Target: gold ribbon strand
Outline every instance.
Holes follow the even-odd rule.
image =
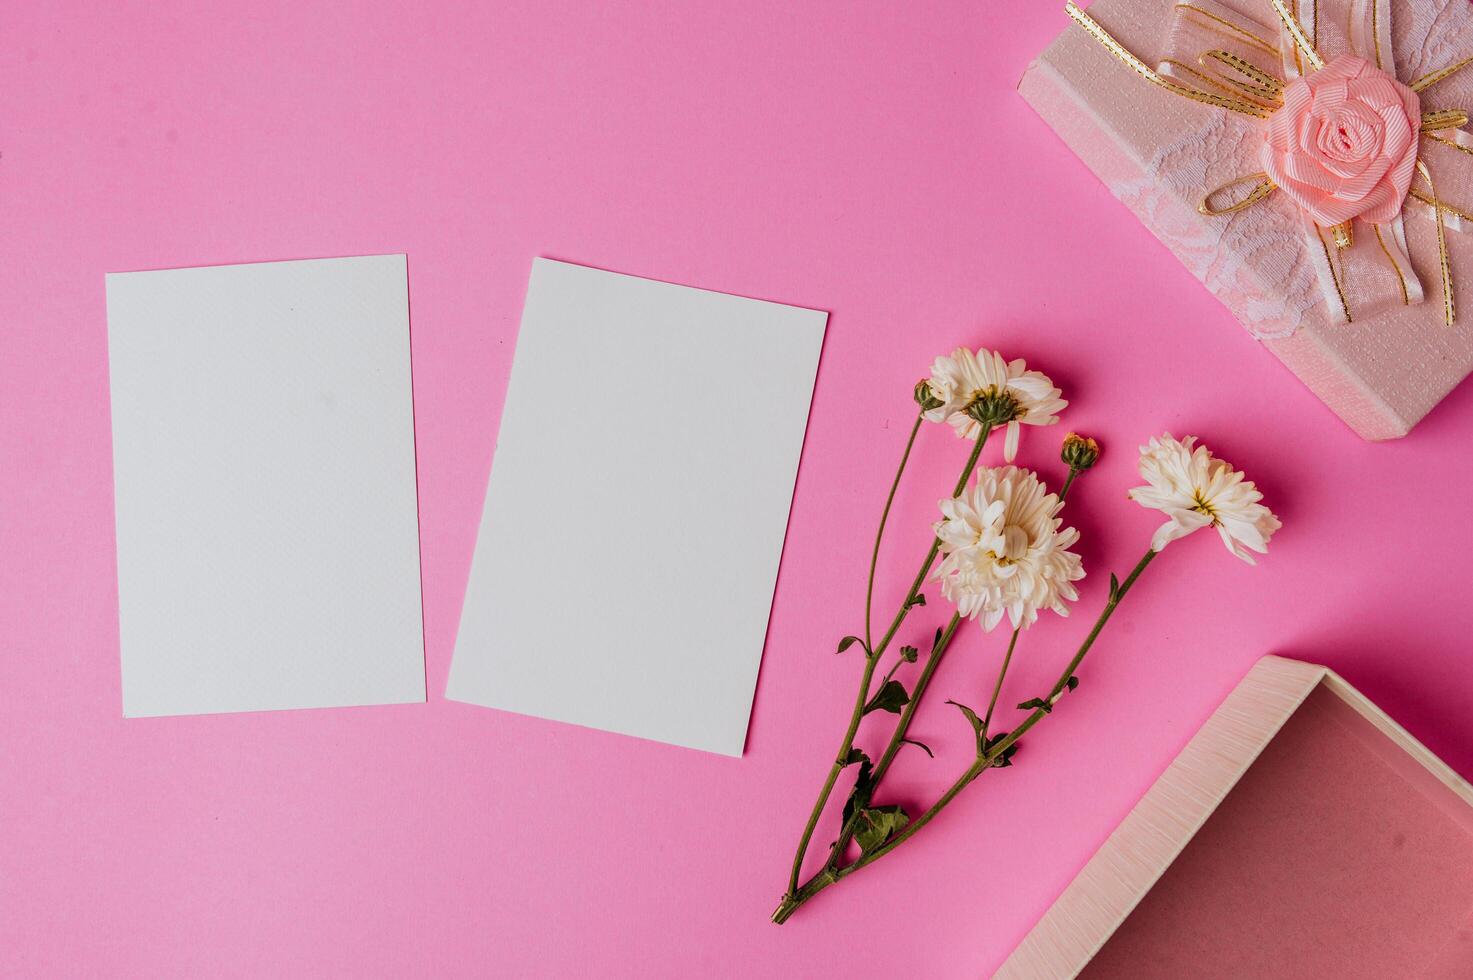
[[[1419,93],[1437,83],[1450,77],[1469,65],[1473,63],[1473,55],[1460,60],[1442,69],[1430,73],[1412,82],[1409,87],[1414,91]]]
[[[1208,216],[1219,216],[1242,210],[1269,196],[1277,188],[1264,171],[1243,176],[1224,184],[1210,192],[1199,203],[1197,209],[1201,214]],[[1253,182],[1253,188],[1242,198],[1231,204],[1220,207],[1212,203],[1215,198],[1231,190]]]
[[[1204,91],[1180,84],[1158,73],[1125,48],[1096,21],[1076,5],[1072,0],[1068,0],[1065,8],[1068,15],[1120,61],[1150,82],[1174,94],[1223,109],[1259,118],[1266,118],[1272,113],[1272,109],[1245,100]]]
[[[1469,121],[1469,114],[1463,109],[1443,109],[1441,110],[1427,111],[1422,113],[1420,127],[1422,134],[1433,133],[1443,130],[1463,128]]]
[[[1278,14],[1285,28],[1308,63],[1316,70],[1323,68],[1325,64],[1323,59],[1304,32],[1297,19],[1285,4],[1283,0],[1271,0],[1272,5]]]
[[[1282,80],[1239,57],[1225,50],[1217,49],[1206,52],[1198,60],[1206,68],[1209,61],[1218,63],[1248,81],[1244,81],[1228,76],[1221,68],[1219,71],[1230,85],[1234,85],[1249,93],[1277,104],[1282,104],[1284,84]]]

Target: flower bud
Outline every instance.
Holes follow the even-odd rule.
[[[1013,421],[1023,414],[1022,406],[1008,389],[991,388],[979,394],[965,410],[967,415],[982,425],[997,426]]]
[[[1094,466],[1100,455],[1100,448],[1096,440],[1070,432],[1065,438],[1061,450],[1061,459],[1071,470],[1084,471]]]
[[[931,388],[929,380],[923,379],[915,384],[914,393],[915,400],[923,412],[928,412],[940,408],[944,403],[941,399],[937,398]]]

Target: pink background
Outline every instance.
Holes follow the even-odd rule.
[[[573,2],[434,3],[156,2],[13,4],[0,18],[0,218],[0,974],[243,975],[982,975],[997,965],[1254,659],[1269,651],[1330,663],[1461,771],[1473,771],[1473,667],[1467,664],[1471,388],[1459,389],[1404,442],[1361,443],[1225,313],[1083,168],[1013,91],[1026,63],[1067,21],[1057,6],[1022,0],[931,2]],[[746,755],[736,761],[441,700],[531,258],[537,254],[832,311]],[[395,251],[410,255],[429,705],[123,722],[120,715],[103,281],[104,271]],[[1071,505],[1090,575],[1075,619],[1045,622],[1022,642],[1009,703],[1040,693],[1100,605],[1109,569],[1128,569],[1157,522],[1126,499],[1137,441],[1162,429],[1199,434],[1258,480],[1286,527],[1259,569],[1236,562],[1207,534],[1172,546],[1132,594],[1062,709],[1025,741],[1015,768],[985,775],[911,845],[816,899],[783,928],[768,924],[801,823],[837,742],[860,663],[830,652],[860,621],[870,531],[911,416],[910,389],[934,355],[960,343],[992,345],[1050,372],[1073,402],[1060,429],[1025,432],[1023,457],[1057,480],[1054,450],[1066,427],[1096,433],[1109,453]],[[939,751],[901,757],[891,799],[920,805],[960,770],[970,733],[944,696],[980,702],[1004,638],[964,630],[914,731]],[[881,588],[887,611],[924,549],[935,501],[961,464],[962,445],[931,428],[899,500]],[[682,411],[729,411],[741,397],[687,381]],[[902,639],[926,637],[945,612],[939,602],[916,614]]]

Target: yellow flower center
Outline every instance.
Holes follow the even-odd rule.
[[[1210,517],[1214,526],[1218,526],[1220,523],[1216,509],[1212,503],[1206,499],[1201,489],[1194,488],[1193,496],[1194,504],[1192,510]]]
[[[997,564],[1006,566],[1013,564],[1020,560],[1026,555],[1029,542],[1027,532],[1022,528],[1015,525],[1008,525],[1003,528],[1001,553],[995,550],[989,550],[988,554]]]

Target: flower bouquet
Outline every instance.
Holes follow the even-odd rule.
[[[995,731],[993,719],[1020,636],[1046,610],[1066,617],[1078,594],[1073,584],[1085,576],[1080,557],[1071,550],[1080,535],[1060,517],[1075,480],[1093,466],[1101,453],[1096,440],[1071,433],[1064,439],[1060,457],[1068,472],[1057,494],[1050,492],[1035,472],[1014,466],[1021,426],[1052,426],[1067,403],[1046,375],[994,352],[960,349],[935,361],[930,377],[915,385],[916,417],[881,515],[869,569],[864,630],[839,641],[838,653],[857,647],[863,656],[861,679],[844,735],[799,840],[786,890],[772,920],[780,924],[816,894],[890,853],[922,829],[985,771],[1010,766],[1021,738],[1042,721],[1079,682],[1076,672],[1109,619],[1157,555],[1174,539],[1214,526],[1231,553],[1252,564],[1252,552],[1264,553],[1280,523],[1264,504],[1253,482],[1192,438],[1154,437],[1141,449],[1140,471],[1147,484],[1130,491],[1130,498],[1167,516],[1141,559],[1122,581],[1112,574],[1107,599],[1093,626],[1046,693],[1020,702],[1016,708],[1028,712],[1010,731]],[[975,759],[927,810],[917,815],[883,801],[883,782],[903,744],[921,745],[909,738],[910,725],[960,627],[972,620],[987,634],[1006,620],[1011,631],[987,705],[980,710],[952,699],[975,736]],[[942,499],[931,545],[886,630],[876,639],[871,626],[875,573],[888,515],[923,421],[946,422],[971,449],[949,498]],[[926,652],[907,644],[885,657],[911,609],[927,604],[922,588],[932,581],[955,609]],[[803,881],[803,863],[827,803],[846,769],[855,772],[832,844],[820,868]],[[876,757],[854,745],[862,717],[876,711],[896,715],[889,741]],[[978,466],[984,446],[996,430],[1005,430],[1004,467]],[[923,662],[910,690],[894,677],[901,664]]]

